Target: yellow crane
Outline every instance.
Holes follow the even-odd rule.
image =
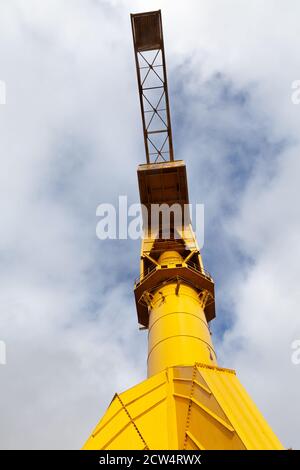
[[[239,381],[234,370],[219,367],[208,324],[215,316],[214,280],[204,268],[197,241],[190,222],[190,216],[186,209],[189,202],[185,162],[181,160],[174,160],[162,24],[160,11],[131,15],[133,38],[147,163],[139,166],[137,170],[141,203],[145,209],[143,213],[144,233],[141,249],[140,276],[135,283],[134,291],[139,325],[148,330],[148,378],[125,392],[115,394],[107,410],[85,444],[83,449],[156,449],[283,449],[282,445],[257,408]],[[160,217],[153,219],[151,210],[159,206],[171,211],[174,205],[182,210],[180,217],[170,217],[168,223]]]

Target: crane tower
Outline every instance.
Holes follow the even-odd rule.
[[[234,370],[219,367],[208,323],[215,319],[215,302],[214,281],[205,269],[187,209],[189,201],[185,161],[174,159],[161,12],[155,11],[131,15],[132,31],[147,164],[140,164],[137,171],[141,204],[147,209],[143,212],[144,234],[141,245],[140,276],[135,282],[134,291],[138,321],[141,327],[148,330],[148,378],[125,392],[115,394],[107,410],[85,444],[84,449],[110,450],[115,449],[182,449],[284,449],[281,444],[239,381]],[[167,223],[161,216],[153,220],[152,208],[161,205],[171,209],[174,204],[181,209],[181,217],[170,217]]]

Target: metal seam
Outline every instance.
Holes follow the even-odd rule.
[[[191,388],[190,393],[188,409],[186,423],[185,429],[185,433],[183,449],[186,450],[187,444],[187,440],[188,436],[187,432],[189,428],[191,415],[192,401],[192,399],[194,391],[194,386],[197,369],[196,362],[193,367],[192,380]]]
[[[217,357],[216,353],[209,343],[196,336],[190,335],[185,335],[187,334],[182,335],[178,334],[180,335],[174,335],[167,337],[163,339],[158,342],[153,346],[148,354],[147,359],[147,364],[149,360],[149,357],[154,349],[162,342],[175,337],[181,337],[179,336],[194,338],[206,344],[209,348],[214,353],[215,357]]]
[[[137,426],[131,416],[126,407],[122,401],[119,395],[117,393],[116,395],[121,405],[128,417],[130,421],[133,425],[138,434],[145,446],[145,449],[148,450],[149,450],[149,448],[147,444]]]

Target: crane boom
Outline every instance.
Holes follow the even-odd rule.
[[[137,76],[143,128],[146,157],[147,163],[174,161],[170,113],[165,56],[162,26],[161,10],[151,12],[135,14],[131,14],[131,20]]]

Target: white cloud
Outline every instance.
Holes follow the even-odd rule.
[[[7,1],[1,6],[0,33],[1,80],[6,82],[7,104],[0,107],[1,197],[0,272],[0,337],[7,345],[7,366],[0,366],[1,412],[0,439],[2,448],[80,448],[115,392],[124,389],[143,378],[146,358],[145,335],[138,332],[131,283],[138,269],[139,245],[132,242],[98,242],[95,235],[97,205],[102,202],[113,202],[122,193],[134,200],[137,194],[135,166],[144,159],[129,16],[130,12],[162,8],[174,127],[177,158],[186,158],[193,202],[206,202],[206,245],[210,259],[219,276],[218,304],[229,306],[234,322],[217,346],[222,363],[229,367],[236,367],[243,382],[286,445],[299,447],[298,396],[300,368],[291,363],[291,342],[300,337],[298,276],[299,268],[298,154],[299,107],[291,103],[291,83],[299,77],[299,61],[297,53],[299,2],[289,1],[289,9],[283,1],[190,1],[188,5],[175,1],[165,5],[160,2],[42,1]],[[232,151],[238,155],[237,167],[247,174],[241,184],[233,178],[236,161],[229,158]],[[235,249],[252,262],[242,263]],[[220,308],[215,330],[222,323]],[[223,89],[229,89],[229,100],[222,95]],[[248,166],[247,151],[253,160]],[[233,93],[241,93],[235,102]],[[257,143],[257,152],[250,144]]]

